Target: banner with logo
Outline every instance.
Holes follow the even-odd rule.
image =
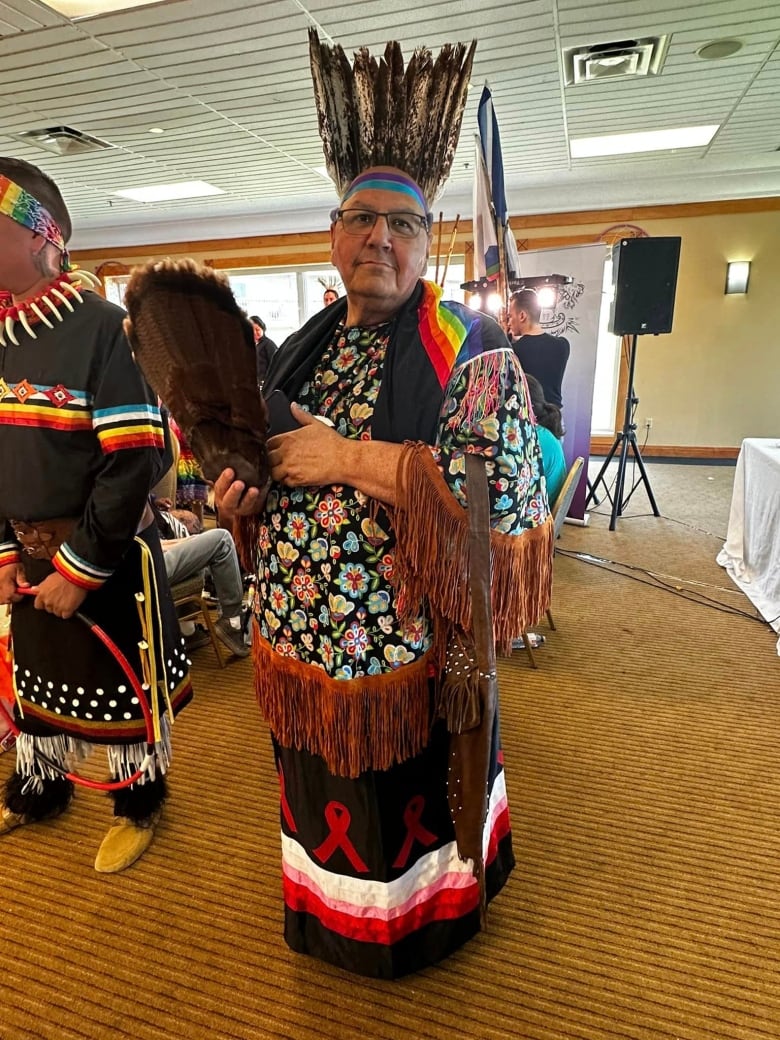
[[[553,274],[567,275],[573,279],[572,283],[560,287],[556,305],[551,309],[542,311],[540,323],[545,332],[566,338],[570,344],[570,355],[562,385],[563,417],[565,426],[564,451],[569,466],[577,456],[582,455],[586,462],[581,480],[568,515],[574,519],[585,520],[585,510],[587,466],[590,451],[591,421],[600,311],[602,303],[603,273],[607,250],[603,243],[547,250],[527,251],[520,254],[522,277],[541,276]]]

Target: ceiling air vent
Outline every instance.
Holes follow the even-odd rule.
[[[57,155],[64,156],[113,148],[114,146],[109,143],[67,126],[58,126],[25,131],[11,136]]]
[[[667,52],[670,36],[664,36],[614,41],[606,43],[566,48],[562,51],[565,81],[568,86],[607,79],[656,75],[660,72]]]

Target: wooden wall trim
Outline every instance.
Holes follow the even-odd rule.
[[[328,230],[315,232],[295,233],[220,239],[210,239],[163,243],[133,246],[127,245],[95,248],[83,250],[74,250],[72,255],[83,261],[101,259],[107,256],[138,257],[145,259],[173,254],[178,255],[240,249],[271,249],[276,248],[288,251],[297,246],[308,248],[322,247],[330,251],[330,239]]]
[[[555,249],[584,244],[593,244],[600,241],[601,232],[592,231],[586,234],[554,236],[542,236],[531,238],[517,238],[517,247],[520,252],[531,250],[550,249]],[[605,244],[605,256],[609,254]]]
[[[661,458],[737,460],[740,448],[735,447],[659,445],[639,445],[643,459]],[[614,438],[600,437],[591,437],[590,450],[592,456],[607,456],[614,442]],[[629,452],[629,461],[633,457]]]
[[[652,220],[689,218],[780,210],[780,197],[767,197],[706,202],[563,212],[524,216],[510,215],[512,228],[522,248],[549,248],[598,240],[603,231],[614,225]],[[299,265],[303,258],[295,252],[296,247],[316,253],[320,250],[330,252],[329,230],[311,232],[292,232],[288,234],[258,235],[224,239],[210,239],[131,246],[114,245],[73,251],[72,257],[83,264],[113,256],[145,259],[170,255],[176,256],[242,250],[251,250],[249,257],[240,257],[236,266],[284,266],[280,259],[264,255],[266,250],[280,249],[285,257],[297,256]],[[526,239],[521,231],[537,228],[573,227],[596,224],[600,229],[589,234]],[[462,245],[472,238],[472,220],[464,219],[459,222],[455,250],[462,254]],[[448,243],[454,224],[453,220],[442,223],[442,243]],[[302,262],[320,262],[319,255],[307,256]],[[260,248],[263,252],[263,263],[255,263]],[[433,234],[438,237],[438,224]]]
[[[319,250],[330,256],[330,234],[328,229],[314,232],[292,232],[288,234],[258,235],[220,239],[207,239],[134,246],[110,246],[73,251],[71,255],[81,261],[102,260],[107,256],[136,257],[145,259],[173,254],[179,256],[183,255],[242,250],[255,250],[251,255],[235,258],[241,261],[240,266],[255,266],[245,262],[256,257],[258,248],[265,250],[279,250],[281,254],[292,258],[291,263],[301,263],[301,249],[314,253]],[[464,243],[471,240],[471,221],[459,221],[455,250],[462,254]],[[442,239],[448,247],[455,221],[445,221],[442,226]],[[269,262],[281,263],[276,256],[267,256],[264,252],[262,262],[256,266],[267,266]],[[310,258],[307,252],[304,256],[304,262],[308,262]],[[438,235],[438,225],[435,226],[434,235]],[[227,266],[221,259],[220,266]],[[315,258],[313,262],[320,262]]]
[[[558,226],[573,226],[585,224],[604,224],[605,228],[615,224],[640,223],[644,220],[674,219],[771,211],[780,211],[780,197],[766,197],[706,202],[627,207],[623,208],[538,214],[523,216],[510,215],[511,226],[516,235],[523,228],[548,228]]]
[[[304,254],[299,251],[287,253],[263,254],[257,254],[237,256],[222,256],[209,258],[204,261],[207,265],[219,270],[247,269],[271,267],[275,268],[288,267],[293,267],[297,268],[304,264],[325,264],[330,262],[330,251],[329,246],[327,250],[314,251]]]

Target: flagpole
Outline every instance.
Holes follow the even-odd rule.
[[[460,216],[460,214],[456,214],[449,247],[443,272],[440,285],[443,288],[448,268],[455,244],[458,227]]]
[[[438,225],[438,233],[436,253],[436,263],[435,280],[438,284],[439,276],[439,268],[441,253],[442,221],[443,223],[443,211],[440,211]]]
[[[495,217],[499,257],[499,292],[502,302],[502,306],[505,310],[508,305],[508,273],[506,269],[506,261],[503,230],[497,217]]]

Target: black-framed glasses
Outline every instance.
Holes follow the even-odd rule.
[[[430,228],[428,218],[417,213],[402,211],[379,212],[367,209],[351,208],[333,210],[330,215],[332,223],[341,220],[345,233],[356,236],[365,235],[373,229],[379,217],[384,217],[387,222],[390,237],[410,240],[416,238],[423,229],[427,232]]]

